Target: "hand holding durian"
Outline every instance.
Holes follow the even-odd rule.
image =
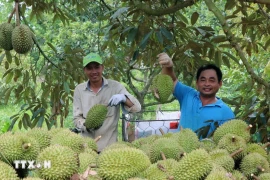
[[[163,52],[163,53],[158,54],[157,56],[159,64],[163,67],[173,67],[173,64],[172,59],[167,55],[169,54],[167,54]]]

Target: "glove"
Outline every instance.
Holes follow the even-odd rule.
[[[123,94],[117,94],[113,95],[109,101],[108,106],[116,106],[121,103],[124,102],[126,102],[126,96]]]
[[[163,67],[173,67],[173,63],[171,58],[165,53],[161,53],[157,55],[158,60],[159,64]]]

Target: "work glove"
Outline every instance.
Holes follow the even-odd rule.
[[[112,96],[109,101],[108,106],[116,106],[123,102],[126,102],[126,96],[123,94],[116,94]]]
[[[158,60],[159,64],[163,67],[173,67],[173,63],[171,58],[165,53],[161,53],[157,55]]]

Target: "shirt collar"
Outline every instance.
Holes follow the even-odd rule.
[[[102,77],[102,85],[100,89],[104,88],[103,87],[108,85],[108,80],[106,78]],[[89,79],[86,83],[85,90],[87,90],[92,91],[90,87],[90,82]]]
[[[214,103],[206,105],[207,106],[217,106],[222,107],[223,106],[223,102],[219,97],[215,97],[217,98],[217,101]],[[196,96],[200,102],[200,103],[202,107],[202,103],[199,96],[200,94],[200,92],[197,92]]]

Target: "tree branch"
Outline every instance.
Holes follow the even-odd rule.
[[[270,84],[262,78],[256,74],[253,70],[246,57],[245,58],[245,54],[242,50],[241,47],[238,42],[235,41],[236,37],[235,36],[231,31],[229,26],[226,21],[224,16],[223,16],[221,11],[214,5],[216,4],[211,1],[213,0],[204,0],[209,10],[212,11],[219,21],[222,26],[223,30],[226,35],[227,38],[231,45],[237,52],[243,63],[246,68],[247,71],[251,76],[254,80],[260,84],[264,85],[267,89],[270,88]]]
[[[140,10],[149,15],[158,16],[166,15],[168,14],[175,13],[175,12],[185,8],[193,5],[196,2],[193,0],[189,0],[179,3],[176,4],[172,6],[165,9],[164,8],[152,9],[151,8],[151,7],[146,5],[145,3],[141,3],[139,0],[135,0],[134,3],[134,4],[138,10]]]
[[[16,11],[16,7],[14,7],[9,17],[8,18],[8,23],[10,23],[13,16]]]
[[[259,3],[258,6],[263,15],[267,18],[270,19],[270,15],[266,13],[263,9]]]

